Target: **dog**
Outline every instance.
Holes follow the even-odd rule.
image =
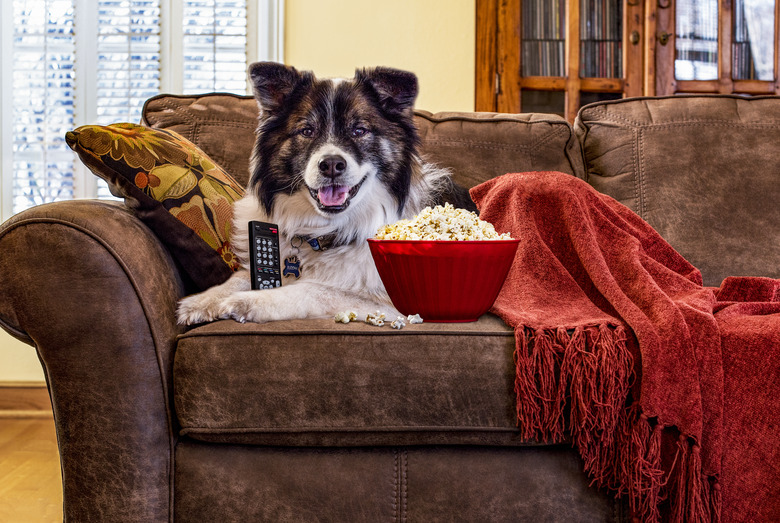
[[[413,73],[385,67],[357,70],[353,79],[318,79],[314,74],[273,62],[258,62],[249,66],[249,75],[260,111],[255,145],[250,163],[251,175],[245,196],[235,203],[231,244],[243,266],[224,283],[181,300],[177,312],[179,323],[188,325],[231,318],[240,322],[248,322],[333,317],[337,312],[354,311],[360,315],[379,310],[391,315],[399,314],[392,305],[376,269],[366,239],[373,237],[381,226],[414,216],[427,206],[448,201],[460,206],[474,206],[465,190],[452,183],[449,171],[422,160],[418,152],[420,141],[413,117],[413,107],[418,91],[418,79]],[[281,287],[264,290],[250,290],[249,221],[254,220],[278,224],[281,263],[284,259],[287,274]]]

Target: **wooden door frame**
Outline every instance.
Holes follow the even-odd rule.
[[[499,0],[476,0],[475,85],[475,110],[483,112],[496,112],[498,83],[497,78],[497,52],[498,10]]]

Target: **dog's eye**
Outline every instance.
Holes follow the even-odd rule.
[[[307,138],[311,138],[313,136],[314,132],[313,128],[309,127],[304,127],[300,129],[299,128],[298,134],[299,134]]]
[[[367,134],[368,132],[367,128],[361,127],[355,127],[351,132],[351,136],[355,138],[358,138],[363,136]]]

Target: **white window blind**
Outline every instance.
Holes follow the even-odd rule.
[[[247,94],[246,65],[257,60],[281,60],[283,0],[0,0],[1,47],[0,76],[0,182],[0,213],[4,219],[28,207],[42,203],[78,197],[110,197],[106,186],[85,169],[65,143],[64,134],[78,125],[139,121],[144,100],[160,92],[189,94],[216,91]]]
[[[73,158],[64,141],[64,134],[74,126],[74,73],[75,57],[74,0],[13,0],[13,69],[11,86],[12,94],[12,158],[11,165],[13,209],[17,211],[32,205],[74,197]]]
[[[98,0],[96,25],[97,41],[95,107],[95,123],[103,125],[124,121],[139,122],[144,101],[160,92],[161,76],[161,11],[160,0]],[[107,184],[102,180],[97,180],[97,197],[102,198],[111,198]],[[84,100],[85,105],[92,104],[91,100]],[[87,181],[93,180],[85,175]]]
[[[160,0],[100,0],[98,4],[97,69],[97,124],[108,124],[120,121],[140,122],[142,102],[160,92],[161,15]]]
[[[184,77],[183,91],[187,94],[209,91],[239,92],[246,89],[246,67],[240,67],[246,63],[247,39],[247,10],[246,1],[230,0],[192,0],[185,3],[183,15],[183,59]]]

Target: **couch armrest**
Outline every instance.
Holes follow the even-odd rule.
[[[43,205],[17,215],[0,227],[0,324],[13,335],[35,346],[46,375],[56,423],[62,465],[65,520],[75,521],[163,521],[172,519],[171,496],[172,453],[176,432],[171,393],[171,368],[176,336],[182,331],[175,321],[175,305],[185,290],[174,262],[152,232],[120,204],[83,200]]]

